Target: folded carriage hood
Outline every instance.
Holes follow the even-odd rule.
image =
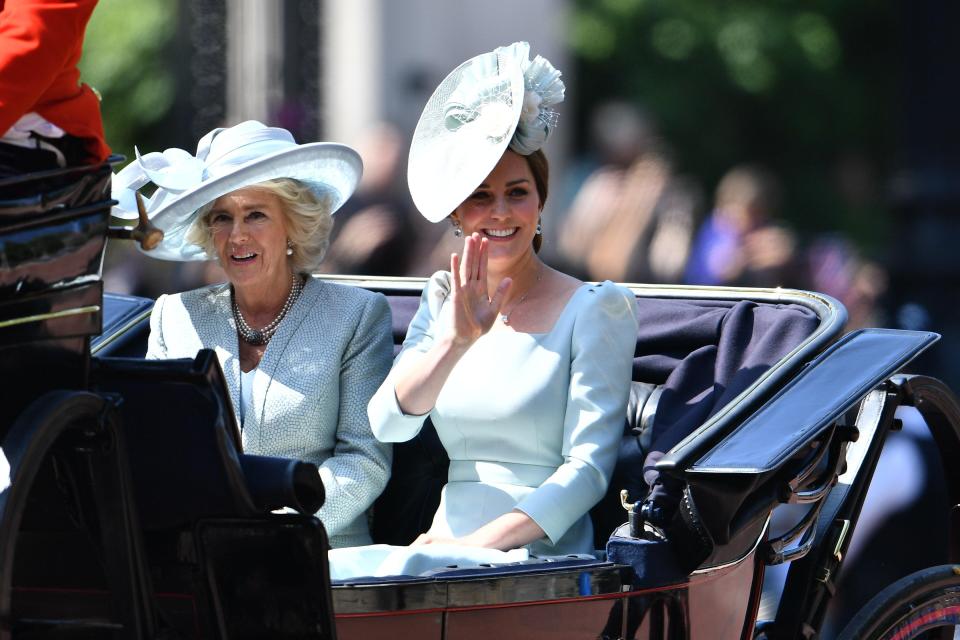
[[[776,503],[783,500],[783,490],[810,451],[811,444],[818,440],[830,441],[846,413],[852,409],[867,395],[940,338],[937,333],[883,329],[862,329],[847,334],[810,362],[766,402],[729,430],[723,439],[693,461],[672,472],[685,480],[688,506],[696,511],[696,518],[715,544],[723,544],[734,538],[739,530],[758,526]]]
[[[886,329],[861,329],[846,335],[814,360],[769,401],[731,431],[729,435],[686,470],[686,474],[763,474],[774,470],[822,432],[870,391],[939,339],[937,333]]]

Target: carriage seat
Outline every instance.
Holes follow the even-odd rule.
[[[651,443],[653,422],[663,389],[662,385],[632,381],[626,416],[625,437],[628,433],[636,438],[639,446],[643,450],[648,450]]]
[[[623,431],[616,465],[605,495],[591,510],[594,532],[594,544],[596,549],[604,549],[610,534],[627,519],[627,515],[621,504],[620,491],[628,487],[636,486],[638,474],[642,472],[644,457],[650,449],[656,412],[663,393],[663,385],[636,381],[632,381]],[[629,495],[631,502],[642,497],[637,495]]]

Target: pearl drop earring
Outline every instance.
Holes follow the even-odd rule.
[[[292,256],[293,254],[293,248],[292,244],[288,239],[287,243],[286,254],[288,256]]]

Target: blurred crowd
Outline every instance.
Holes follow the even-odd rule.
[[[780,178],[766,166],[749,163],[734,165],[715,184],[705,186],[676,170],[668,148],[649,117],[633,105],[616,102],[604,105],[593,113],[589,132],[590,150],[551,177],[551,195],[545,211],[543,255],[547,261],[583,279],[637,283],[696,284],[755,287],[787,287],[819,291],[840,300],[847,308],[850,328],[882,324],[880,303],[888,285],[885,269],[864,250],[865,235],[838,225],[828,233],[799,233],[780,216],[783,198]],[[357,140],[347,141],[362,154],[365,175],[354,197],[335,215],[335,228],[323,271],[332,274],[424,276],[449,266],[449,255],[462,247],[449,225],[428,223],[414,211],[406,188],[405,173],[409,138],[389,124],[377,124]],[[126,243],[113,243],[105,270],[106,290],[155,297],[161,293],[186,290],[225,278],[214,263],[171,263],[145,259]],[[838,163],[835,179],[837,193],[847,207],[861,208],[868,188],[855,157]]]

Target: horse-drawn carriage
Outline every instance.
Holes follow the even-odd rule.
[[[938,514],[952,526],[960,493],[960,409],[950,390],[933,378],[899,372],[937,339],[932,333],[869,329],[842,335],[845,310],[827,296],[799,291],[633,286],[641,326],[619,464],[608,495],[594,510],[597,557],[550,557],[509,564],[438,567],[413,575],[330,581],[324,526],[313,516],[324,495],[314,468],[301,462],[244,455],[216,356],[203,350],[193,360],[143,361],[152,300],[103,294],[99,273],[107,235],[143,237],[144,232],[109,231],[109,165],[40,174],[0,183],[0,435],[10,477],[0,497],[0,637],[197,638],[205,637],[590,638],[810,638],[819,636],[877,461],[904,405],[915,407],[925,420],[942,457],[947,497]],[[960,572],[956,530],[935,553],[939,565],[896,581],[853,617],[842,638],[952,637],[960,619]],[[372,532],[377,542],[407,543],[429,523],[448,464],[429,427],[414,441],[397,446],[391,483],[374,507]],[[391,303],[397,345],[418,303],[422,279],[339,279],[382,292]],[[679,508],[667,519],[641,493],[643,455],[663,441],[671,442],[655,469],[678,492]],[[762,589],[767,567],[790,563],[785,583],[772,607]],[[777,530],[770,516],[783,504],[802,505],[796,521]],[[684,318],[710,318],[708,331],[683,333]],[[669,436],[667,427],[703,411],[691,427]]]

